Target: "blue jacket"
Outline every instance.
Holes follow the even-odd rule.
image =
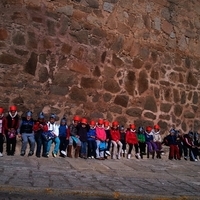
[[[87,133],[87,140],[91,140],[89,141],[94,140],[95,140],[96,136],[96,129],[89,129],[89,131]],[[90,137],[93,136],[94,136],[94,138]]]
[[[67,129],[68,129],[67,125],[60,125],[59,128],[59,137],[66,137],[67,133]]]
[[[154,141],[153,140],[153,135],[150,135],[145,133],[145,138],[146,142]]]

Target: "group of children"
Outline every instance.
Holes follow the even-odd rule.
[[[74,116],[72,122],[68,127],[66,117],[61,118],[60,124],[56,123],[56,114],[51,114],[47,123],[45,120],[44,113],[40,113],[37,120],[33,120],[31,111],[27,112],[25,117],[21,119],[18,115],[16,106],[10,106],[10,108],[7,116],[4,116],[4,109],[0,107],[0,156],[3,156],[3,151],[4,135],[6,138],[6,149],[7,155],[14,155],[16,146],[16,136],[20,137],[22,142],[21,152],[20,155],[22,156],[26,155],[27,145],[30,145],[28,156],[36,155],[38,157],[49,157],[51,146],[54,143],[53,151],[51,152],[53,157],[57,157],[58,153],[61,157],[80,157],[85,159],[90,158],[94,158],[100,160],[105,160],[109,155],[113,159],[120,159],[122,156],[130,159],[133,153],[137,159],[142,159],[147,153],[147,158],[151,157],[161,159],[162,147],[163,144],[169,146],[169,159],[181,159],[182,154],[184,153],[184,160],[188,159],[188,154],[191,161],[197,161],[199,152],[200,140],[197,133],[193,133],[191,132],[182,136],[175,130],[171,128],[169,135],[162,140],[160,133],[160,128],[157,124],[152,127],[148,126],[144,128],[141,126],[136,130],[135,124],[130,124],[127,129],[119,124],[118,121],[113,121],[110,125],[109,121],[102,119],[88,121],[86,118],[81,118],[78,116]],[[132,152],[134,148],[134,153]]]

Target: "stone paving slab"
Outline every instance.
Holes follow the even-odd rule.
[[[47,195],[49,200],[57,193],[56,199],[64,199],[64,197],[72,195],[74,199],[86,199],[100,199],[161,199],[200,199],[200,161],[196,162],[192,162],[183,160],[179,161],[171,161],[167,159],[167,154],[161,159],[147,159],[146,157],[142,160],[138,160],[134,157],[129,160],[125,158],[118,160],[114,160],[110,159],[103,161],[93,159],[67,158],[55,157],[46,158],[27,157],[28,156],[22,157],[17,152],[15,156],[5,156],[0,159],[0,200],[1,198],[2,194],[11,193],[17,195],[22,195],[23,192],[26,191],[24,198],[30,193],[34,198],[32,199],[41,199]]]

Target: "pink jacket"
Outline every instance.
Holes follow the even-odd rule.
[[[104,129],[105,128],[99,127],[97,125],[96,130],[96,139],[98,140],[105,141],[106,139],[106,133]]]

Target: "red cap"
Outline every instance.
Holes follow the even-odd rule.
[[[151,132],[152,131],[152,127],[151,126],[147,126],[146,129],[147,132]]]
[[[86,118],[82,118],[81,121],[82,124],[87,124],[87,119]]]
[[[136,128],[135,124],[130,124],[130,129],[135,130]]]
[[[76,115],[77,116],[74,116],[73,120],[76,121],[80,121],[80,117]]]
[[[112,126],[118,126],[120,124],[116,121],[114,121],[113,123],[112,121]]]
[[[154,129],[158,129],[159,131],[160,128],[158,124],[156,124],[155,126],[154,124]]]
[[[99,125],[103,125],[104,121],[104,120],[100,118],[99,120],[98,118],[98,123]]]
[[[97,123],[93,120],[91,120],[90,123],[90,125],[95,126],[96,124]]]
[[[1,106],[0,109],[0,114],[4,113],[4,110]]]
[[[13,106],[10,106],[10,111],[17,111],[17,107],[15,105],[11,105]]]
[[[110,125],[109,121],[104,121],[104,126],[106,126],[106,127]]]

